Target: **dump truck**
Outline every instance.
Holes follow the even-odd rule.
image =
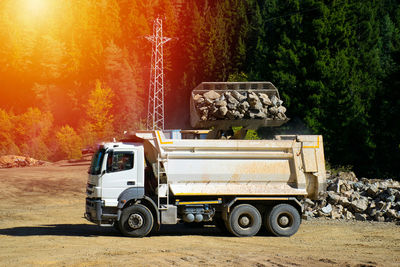
[[[290,236],[296,233],[300,226],[303,209],[300,201],[306,197],[314,199],[325,189],[326,178],[322,135],[281,135],[269,140],[168,139],[163,131],[138,131],[128,135],[125,139],[118,142],[103,143],[93,155],[88,177],[85,219],[100,225],[112,225],[126,236],[141,237],[159,229],[161,225],[182,223],[191,224],[213,224],[236,236],[255,236],[263,227],[275,236]]]

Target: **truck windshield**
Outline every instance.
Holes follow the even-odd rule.
[[[101,172],[102,163],[104,158],[105,150],[103,149],[98,149],[93,156],[91,165],[89,170],[89,174],[96,175],[100,174]]]

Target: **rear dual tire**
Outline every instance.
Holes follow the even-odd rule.
[[[264,219],[264,224],[269,232],[276,236],[287,237],[291,236],[298,231],[301,222],[301,218],[297,209],[289,204],[279,204],[274,206],[266,212]],[[257,208],[249,204],[242,204],[235,207],[229,215],[227,221],[224,222],[227,230],[234,235],[240,237],[248,237],[256,235],[260,230],[262,223],[262,218],[260,213]]]
[[[298,231],[301,221],[300,215],[296,208],[291,205],[287,204],[278,204],[266,213],[265,220],[265,226],[273,235],[278,236],[288,237],[294,234]]]
[[[256,235],[260,229],[262,222],[262,218],[260,213],[257,208],[251,205],[247,204],[240,204],[233,209],[229,216],[228,221],[225,222],[227,229],[234,235],[240,237],[248,237]]]

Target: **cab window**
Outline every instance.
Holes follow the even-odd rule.
[[[93,175],[97,175],[100,174],[102,165],[105,152],[105,150],[104,149],[100,149],[96,151],[93,156],[92,159],[91,165],[89,169],[89,173]]]
[[[133,168],[134,166],[134,153],[132,152],[116,152],[114,151],[108,155],[107,164],[107,172],[116,172],[128,170]]]

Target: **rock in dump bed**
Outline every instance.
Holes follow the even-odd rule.
[[[275,95],[270,96],[266,93],[256,92],[251,89],[247,90],[232,90],[219,93],[213,90],[193,95],[193,100],[201,121],[226,120],[255,119],[287,120],[285,113],[287,109],[281,104],[284,102]]]

